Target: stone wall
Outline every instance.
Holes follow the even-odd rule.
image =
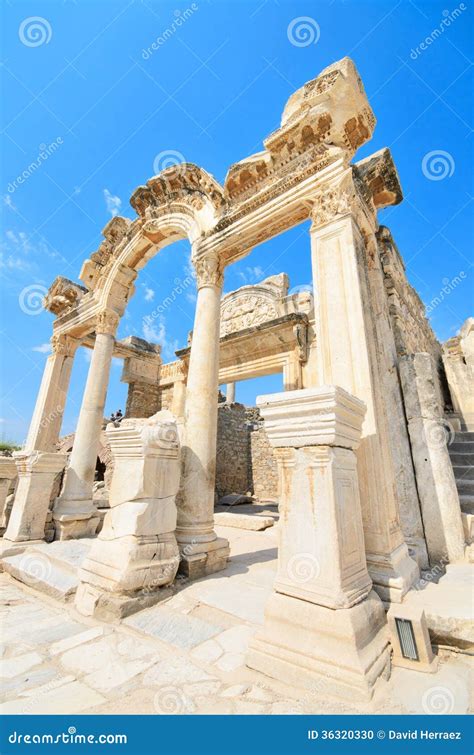
[[[278,500],[278,479],[277,464],[266,433],[262,423],[257,428],[250,433],[250,453],[251,475],[251,488],[255,496],[260,499],[269,499]]]
[[[442,359],[442,348],[433,331],[425,313],[425,306],[415,289],[411,286],[407,279],[403,260],[389,229],[381,225],[377,235],[386,292],[388,298],[390,318],[395,341],[398,358],[421,352],[430,354],[436,369],[438,384],[438,388],[445,409],[452,411],[452,404]]]
[[[278,479],[276,462],[264,428],[259,411],[256,407],[246,407],[238,403],[219,405],[218,419],[216,473],[216,491],[218,497],[231,493],[245,493],[249,491],[257,498],[277,500]]]
[[[248,459],[249,455],[249,429],[247,424],[246,409],[242,404],[234,403],[232,404],[219,404],[218,411],[216,469],[216,491],[218,498],[231,493],[239,493],[244,494],[248,492],[250,488]]]

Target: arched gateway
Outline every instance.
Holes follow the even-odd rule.
[[[138,272],[162,248],[178,239],[189,238],[197,285],[196,312],[186,380],[180,375],[180,403],[186,402],[182,432],[183,464],[176,533],[183,571],[193,578],[224,568],[229,553],[228,542],[215,536],[213,521],[221,296],[225,267],[249,254],[253,247],[309,218],[315,304],[309,360],[289,391],[261,401],[280,469],[283,516],[278,576],[262,638],[255,642],[249,663],[271,675],[300,674],[302,664],[308,677],[329,673],[342,646],[345,656],[337,673],[344,684],[369,691],[388,663],[382,603],[399,602],[418,576],[418,564],[427,565],[426,541],[411,461],[401,474],[396,458],[411,458],[404,408],[396,371],[397,347],[393,338],[382,256],[388,234],[379,230],[376,210],[401,201],[401,187],[388,149],[351,164],[356,150],[370,139],[376,122],[353,62],[346,58],[329,67],[291,96],[284,110],[280,127],[264,140],[264,150],[230,167],[223,188],[206,171],[192,164],[175,165],[136,189],[130,200],[138,218],[114,217],[103,230],[104,240],[79,273],[83,286],[58,277],[46,297],[46,307],[56,315],[52,340],[53,351],[47,363],[25,449],[16,458],[19,479],[15,501],[3,545],[4,556],[42,540],[54,481],[66,462],[65,456],[55,452],[75,349],[82,342],[93,339],[93,351],[73,447],[61,492],[54,504],[53,517],[57,540],[93,536],[98,522],[92,496],[95,463],[117,326],[133,291]],[[443,543],[453,560],[465,547],[460,512],[453,503],[439,514],[451,522]],[[295,566],[302,553],[318,566],[305,582]],[[321,637],[332,628],[333,637],[327,646]]]

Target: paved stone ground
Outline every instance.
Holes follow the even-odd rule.
[[[244,661],[247,642],[263,622],[263,608],[274,578],[276,553],[276,526],[258,533],[219,526],[218,534],[231,540],[232,559],[225,571],[197,582],[181,582],[178,593],[164,603],[136,614],[119,625],[109,625],[79,616],[71,605],[65,605],[22,584],[5,574],[0,577],[2,659],[0,665],[2,696],[1,712],[19,714],[74,714],[78,713],[145,714],[233,713],[237,714],[422,713],[465,713],[469,706],[469,659],[464,655],[444,654],[436,676],[394,669],[390,681],[378,690],[371,704],[363,704],[356,700],[350,705],[312,692],[306,693],[270,679],[247,668]]]

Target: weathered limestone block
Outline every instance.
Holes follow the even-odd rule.
[[[356,693],[370,700],[374,686],[380,676],[387,676],[389,667],[388,638],[383,604],[374,591],[367,569],[355,454],[354,450],[359,443],[365,410],[364,404],[339,387],[325,386],[317,389],[308,389],[259,397],[257,401],[267,425],[270,441],[276,450],[280,476],[280,509],[278,570],[272,595],[266,606],[263,631],[251,642],[247,659],[248,665],[268,675],[296,685],[324,690],[349,699]]]
[[[0,457],[0,531],[3,535],[8,523],[9,513],[7,509],[7,500],[11,488],[14,481],[17,477],[17,468],[13,458],[4,456],[6,457]]]
[[[474,431],[474,318],[467,319],[460,330],[459,335],[448,340],[443,346],[443,362],[445,367],[449,388],[455,411],[459,413],[467,431]]]
[[[81,584],[77,592],[76,603],[78,610],[85,615],[94,615],[105,619],[118,618],[157,602],[167,594],[159,589],[173,582],[179,563],[179,552],[175,534],[177,513],[175,502],[180,480],[179,441],[176,421],[169,411],[162,411],[148,419],[124,419],[118,428],[111,424],[106,430],[114,460],[114,470],[109,498],[110,508],[105,517],[103,527],[80,571]]]
[[[451,432],[444,419],[437,392],[432,357],[425,352],[401,357],[399,361],[399,370],[403,393],[414,464],[416,472],[419,494],[422,509],[426,541],[431,564],[450,562],[461,560],[464,556],[465,543],[459,498],[448,448]]]
[[[33,542],[39,542],[43,541],[53,488],[57,475],[63,470],[66,463],[66,454],[34,451],[30,452],[18,452],[14,454],[14,458],[18,473],[18,481],[15,499],[10,518],[3,540],[1,552],[5,555],[20,550]]]

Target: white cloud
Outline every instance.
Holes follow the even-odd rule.
[[[246,283],[251,283],[258,282],[263,279],[265,272],[260,266],[256,266],[252,267],[248,265],[244,270],[238,272],[239,277]]]
[[[51,351],[51,344],[49,343],[44,343],[37,346],[32,347],[32,351],[38,352],[41,353],[50,353]]]
[[[151,301],[153,300],[155,295],[155,291],[151,288],[146,286],[144,286],[145,290],[145,294],[144,297],[145,301]]]
[[[112,216],[116,216],[119,212],[121,207],[122,201],[118,196],[114,195],[106,188],[103,191],[103,192],[107,210]]]
[[[167,336],[164,318],[160,317],[154,322],[143,320],[142,328],[143,338],[152,343],[159,343],[161,346],[161,355],[164,361],[175,360],[175,352],[179,345],[178,341],[175,339],[169,339]]]
[[[4,196],[4,204],[7,206],[11,209],[16,211],[16,209],[17,209],[12,200],[11,196],[8,194]]]

